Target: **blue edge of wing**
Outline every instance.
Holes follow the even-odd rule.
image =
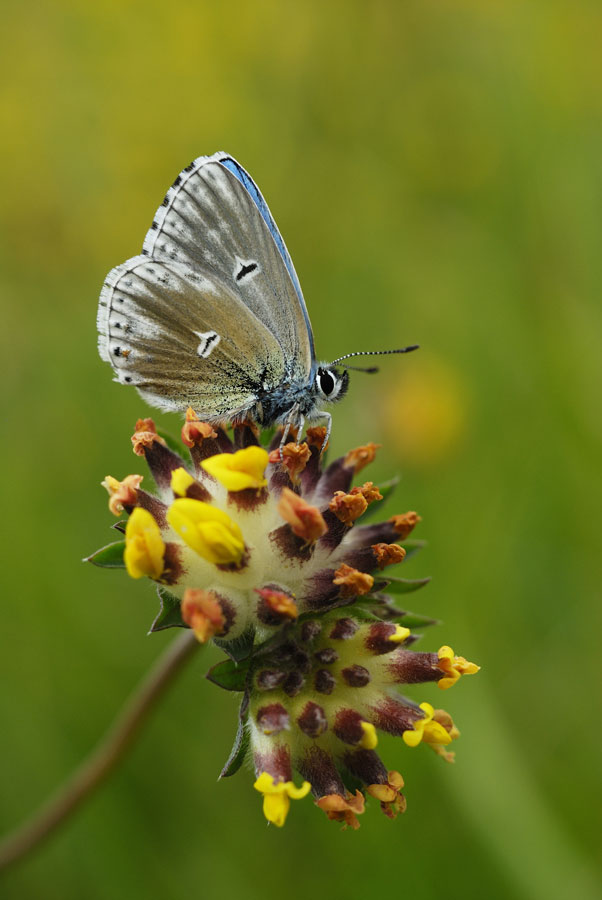
[[[304,316],[310,342],[312,356],[315,360],[315,352],[311,325],[299,282],[290,257],[283,240],[270,212],[266,202],[255,183],[246,171],[231,157],[224,157],[219,160],[220,164],[229,170],[239,181],[251,196],[262,216],[274,239],[294,285]]]

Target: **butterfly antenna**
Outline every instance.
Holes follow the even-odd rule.
[[[379,367],[375,366],[371,367],[360,367],[348,365],[341,363],[342,367],[348,370],[356,371],[371,374],[379,372]]]
[[[365,355],[384,355],[406,353],[419,349],[419,345],[411,345],[404,348],[388,350],[370,351],[359,351],[347,354],[340,357],[331,362],[330,365],[342,364],[343,368],[372,374],[378,372],[378,367],[361,368],[347,365],[342,361],[350,358]]]

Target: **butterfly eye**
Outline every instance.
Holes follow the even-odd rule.
[[[335,389],[336,382],[334,377],[331,372],[326,369],[319,369],[316,376],[317,385],[319,390],[325,397],[329,397]]]

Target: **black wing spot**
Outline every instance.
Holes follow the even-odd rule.
[[[256,262],[252,262],[247,264],[242,264],[235,276],[237,282],[239,282],[245,277],[257,270],[258,266]]]
[[[163,200],[161,205],[164,207],[165,207],[168,205],[169,201],[169,196],[170,195],[166,194]]]
[[[115,356],[119,357],[121,354],[121,348],[118,346],[113,348],[113,352]]]
[[[180,184],[182,180],[181,175],[178,175],[176,179],[174,181],[172,185],[172,187],[178,187]]]
[[[151,225],[151,230],[158,230],[158,226],[159,227],[157,222],[153,220],[152,224]]]
[[[149,255],[149,251],[147,249],[143,248],[141,252],[141,254],[147,256]]]
[[[130,376],[126,376],[125,375],[124,380],[126,383],[131,383],[132,379]]]
[[[194,168],[195,161],[193,160],[189,165],[185,167],[183,171],[188,172],[192,171],[193,167]]]

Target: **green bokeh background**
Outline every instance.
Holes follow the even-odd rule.
[[[105,271],[138,251],[154,211],[178,170],[198,155],[226,148],[250,170],[266,196],[296,263],[321,353],[330,358],[350,350],[420,342],[420,354],[386,361],[377,377],[354,375],[349,396],[335,412],[333,453],[370,440],[385,443],[369,478],[403,474],[395,509],[419,509],[429,546],[406,574],[434,576],[428,589],[411,597],[411,607],[444,620],[424,638],[427,650],[446,642],[484,668],[444,697],[462,732],[455,767],[391,739],[380,741],[386,761],[407,778],[408,813],[392,824],[371,804],[358,833],[343,833],[308,801],[295,803],[285,829],[266,828],[249,772],[215,783],[235,728],[235,700],[202,679],[214,651],[193,661],[113,780],[42,850],[4,878],[1,897],[103,900],[386,896],[524,898],[596,898],[601,809],[598,720],[600,597],[602,256],[600,252],[602,119],[601,6],[588,0],[358,2],[84,3],[10,3],[3,6],[0,98],[2,358],[3,612],[0,636],[1,826],[6,831],[50,792],[93,745],[126,695],[173,635],[145,636],[157,605],[151,585],[82,565],[80,559],[111,538],[102,478],[137,470],[128,439],[137,416],[150,414],[135,392],[116,385],[96,354],[95,308]],[[163,416],[160,423],[177,432],[177,419]],[[438,700],[428,685],[417,699]]]

